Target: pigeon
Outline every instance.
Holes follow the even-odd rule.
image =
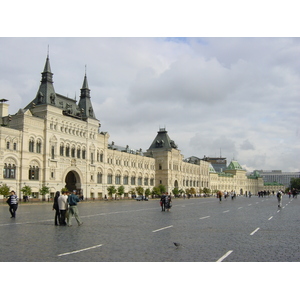
[[[180,245],[181,247],[181,244],[176,242],[174,242],[174,245],[178,248]]]

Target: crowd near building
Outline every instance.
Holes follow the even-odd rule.
[[[170,138],[166,128],[160,128],[149,148],[145,151],[132,149],[128,146],[118,146],[113,142],[109,142],[110,135],[106,132],[102,132],[100,123],[96,116],[92,105],[90,91],[86,74],[84,76],[79,101],[56,93],[53,82],[53,76],[48,55],[42,74],[40,85],[34,98],[25,108],[21,109],[14,115],[9,115],[9,101],[5,99],[0,100],[0,115],[2,123],[0,129],[0,167],[3,171],[0,175],[0,185],[6,184],[21,197],[21,191],[24,186],[31,186],[32,198],[39,198],[39,191],[44,185],[49,188],[49,197],[53,198],[55,192],[65,188],[82,192],[85,199],[104,199],[107,195],[109,186],[124,186],[124,193],[121,197],[130,197],[130,192],[137,187],[150,190],[162,184],[170,194],[174,188],[185,191],[192,188],[199,194],[205,189],[214,192],[219,190],[229,192],[233,191],[239,194],[256,194],[260,191],[265,189],[263,178],[258,172],[248,175],[238,162],[233,159],[228,165],[225,158],[200,158],[193,156],[185,159],[175,142]]]

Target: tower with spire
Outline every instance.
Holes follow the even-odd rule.
[[[83,84],[81,90],[80,99],[78,105],[79,107],[83,118],[85,119],[89,117],[95,119],[95,116],[91,101],[90,92],[90,90],[88,84],[86,73],[85,74]]]
[[[90,90],[88,84],[86,73],[85,74],[83,84],[81,90],[79,103],[74,99],[64,96],[55,92],[53,81],[53,74],[51,70],[50,63],[49,55],[48,53],[42,75],[41,82],[35,98],[23,109],[32,109],[38,106],[43,105],[49,105],[54,106],[62,110],[63,114],[68,116],[77,118],[82,120],[86,120],[89,118],[96,119],[94,111],[92,106],[90,94]]]

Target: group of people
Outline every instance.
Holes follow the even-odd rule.
[[[172,206],[171,194],[170,196],[168,193],[168,192],[164,193],[163,193],[161,197],[160,204],[163,212],[164,211],[165,211],[166,208],[168,212]]]
[[[78,226],[82,225],[83,223],[80,219],[77,204],[80,200],[76,193],[76,190],[74,190],[73,193],[65,191],[64,192],[63,190],[61,194],[57,191],[54,198],[53,209],[54,211],[55,209],[55,225],[58,226],[58,225],[63,226],[72,226],[71,222],[72,218],[72,216],[74,216],[78,224]]]

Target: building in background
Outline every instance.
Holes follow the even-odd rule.
[[[274,183],[274,182],[282,185],[286,187],[286,188],[290,187],[290,182],[292,178],[300,178],[300,172],[284,172],[281,170],[256,170],[256,172],[258,172],[263,179],[265,183],[270,184]]]
[[[246,172],[237,161],[232,160],[227,167],[226,158],[208,158],[200,159],[196,156],[185,159],[175,142],[170,138],[165,128],[160,128],[150,147],[146,152],[116,145],[114,142],[109,142],[109,133],[100,131],[101,125],[93,109],[87,75],[84,75],[79,101],[62,95],[55,91],[49,57],[48,56],[42,74],[41,82],[36,95],[25,108],[12,115],[8,114],[9,106],[6,99],[0,100],[0,117],[2,122],[0,128],[0,184],[6,184],[21,197],[21,191],[24,186],[30,186],[32,190],[32,197],[39,198],[40,189],[44,186],[49,187],[50,191],[49,197],[53,197],[55,192],[65,188],[82,192],[86,199],[104,199],[108,194],[107,188],[113,185],[117,188],[124,185],[124,197],[130,197],[132,191],[138,187],[151,190],[160,184],[164,185],[170,194],[174,188],[185,191],[192,188],[199,194],[205,188],[214,191],[234,191],[238,194],[245,194],[250,191],[253,195],[264,188],[261,176],[255,175],[247,176]]]

